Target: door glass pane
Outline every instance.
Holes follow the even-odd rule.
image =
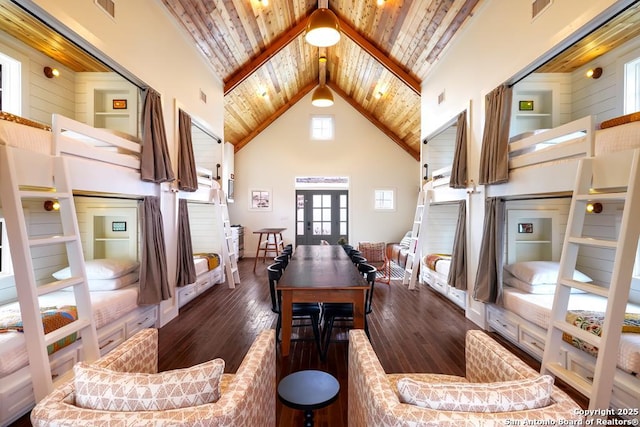
[[[303,209],[304,207],[304,195],[299,194],[298,196],[297,194],[297,208],[299,209]]]
[[[316,235],[321,235],[322,231],[322,223],[320,222],[314,222],[313,225],[313,234]]]
[[[302,222],[298,222],[297,225],[297,235],[304,235],[304,223]]]
[[[342,208],[346,208],[347,206],[347,196],[343,194],[339,196],[341,197],[340,198],[339,205]]]
[[[342,221],[346,221],[347,219],[347,210],[345,209],[340,209],[340,216],[339,220]]]
[[[320,207],[322,204],[322,196],[320,195],[313,195],[313,207]]]
[[[326,209],[326,208],[322,210],[323,214],[322,215],[322,220],[325,221],[331,221],[331,209]]]
[[[323,235],[330,235],[331,233],[331,223],[329,222],[323,222]]]
[[[347,233],[347,224],[344,222],[340,222],[340,234],[342,235],[346,235]]]
[[[313,212],[313,221],[321,221],[322,219],[322,210],[320,209],[314,209]]]
[[[331,195],[327,194],[323,195],[322,196],[322,206],[325,207],[330,207],[331,205]]]
[[[304,219],[304,209],[297,209],[297,216],[296,216],[298,221],[303,221]]]

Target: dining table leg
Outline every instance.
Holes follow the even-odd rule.
[[[292,330],[292,307],[293,303],[292,292],[284,290],[281,293],[282,297],[281,308],[280,306],[282,320],[281,323],[281,350],[284,357],[289,356]]]

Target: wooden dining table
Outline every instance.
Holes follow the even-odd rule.
[[[293,255],[277,285],[277,290],[281,292],[282,298],[281,312],[282,318],[282,345],[281,350],[283,356],[289,356],[292,328],[292,309],[293,303],[304,302],[341,302],[353,304],[353,328],[363,329],[365,324],[365,301],[368,284],[341,246],[325,245],[301,245],[296,247]]]

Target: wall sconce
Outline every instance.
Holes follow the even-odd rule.
[[[47,211],[58,211],[60,208],[60,203],[56,200],[46,200],[44,203],[44,209]]]
[[[423,166],[424,170],[424,175],[423,179],[426,180],[428,180],[428,165],[426,162]]]
[[[54,68],[47,66],[43,69],[44,74],[47,78],[51,78],[58,77],[60,74],[59,70],[56,68]]]
[[[593,213],[598,214],[602,212],[603,210],[603,206],[601,203],[597,202],[592,202],[594,203],[588,203],[586,207],[586,211],[589,213]]]
[[[590,69],[587,71],[586,76],[593,79],[597,79],[600,78],[603,72],[603,69],[600,67],[595,67],[597,68]]]

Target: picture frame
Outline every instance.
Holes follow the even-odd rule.
[[[112,231],[113,232],[126,232],[127,230],[127,222],[125,221],[112,221],[111,225]]]
[[[270,189],[250,189],[249,194],[249,211],[272,211],[272,193]]]
[[[113,99],[112,102],[112,107],[114,110],[118,110],[127,109],[127,99]]]
[[[534,101],[532,100],[520,100],[518,104],[519,111],[533,111],[534,109]]]
[[[533,233],[533,224],[531,223],[518,223],[518,233],[524,233],[528,234]]]

